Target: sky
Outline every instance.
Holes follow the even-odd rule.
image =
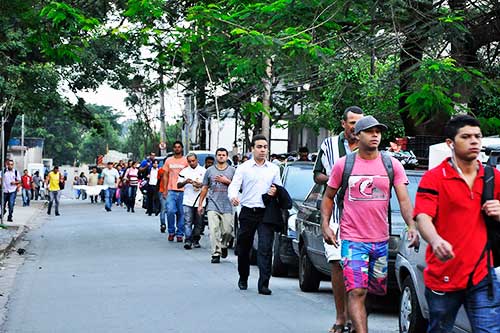
[[[129,110],[124,101],[128,94],[123,90],[114,89],[107,84],[103,84],[95,91],[79,92],[78,96],[84,98],[87,103],[113,107],[118,112],[124,115],[122,121],[130,119],[136,119],[133,111]],[[177,90],[172,89],[167,92],[165,100],[165,110],[167,123],[174,123],[182,115],[183,101],[184,97],[182,92],[178,93]],[[65,95],[69,98],[71,102],[76,103],[76,97],[66,89],[63,89]],[[153,107],[154,116],[159,116],[159,105]]]

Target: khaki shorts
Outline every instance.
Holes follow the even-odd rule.
[[[341,260],[341,241],[337,233],[337,237],[338,247],[336,247],[332,245],[327,244],[323,238],[323,242],[325,250],[325,256],[328,262],[337,261]],[[336,234],[339,227],[338,223],[333,222],[333,220],[330,220],[330,227]]]

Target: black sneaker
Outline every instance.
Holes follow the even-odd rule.
[[[166,225],[165,224],[161,224],[160,228],[160,232],[163,233],[165,233],[166,229]]]
[[[221,251],[221,257],[223,258],[227,258],[228,254],[228,249],[226,248],[222,248]]]
[[[238,282],[238,286],[240,290],[247,290],[248,286],[248,284],[246,280],[241,280],[241,278]]]
[[[268,287],[264,286],[262,287],[258,290],[258,292],[259,294],[264,295],[271,295],[272,293],[272,292]]]
[[[191,242],[186,242],[184,245],[184,249],[189,250],[193,249],[192,248],[192,246]]]
[[[13,221],[12,217],[8,217],[7,220],[9,222],[13,222]]]
[[[193,245],[194,248],[199,248],[202,246],[198,243],[200,242],[194,242]]]
[[[212,256],[211,263],[213,264],[220,263],[220,257],[218,256]]]

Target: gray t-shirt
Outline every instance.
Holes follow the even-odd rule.
[[[107,168],[103,169],[101,174],[104,179],[102,184],[111,188],[116,188],[116,181],[119,177],[119,174],[117,170],[113,168],[111,169]]]
[[[228,185],[215,181],[215,177],[219,175],[223,175],[229,179],[233,178],[235,172],[235,168],[229,165],[223,170],[218,170],[215,165],[208,168],[205,174],[203,181],[203,185],[209,187],[207,199],[207,211],[216,211],[220,213],[232,213],[232,205],[228,197]]]

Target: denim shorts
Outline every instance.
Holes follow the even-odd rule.
[[[357,288],[367,289],[369,293],[377,295],[385,295],[387,291],[388,247],[388,241],[378,242],[355,242],[347,240],[342,240],[341,251],[344,279],[347,292]]]

